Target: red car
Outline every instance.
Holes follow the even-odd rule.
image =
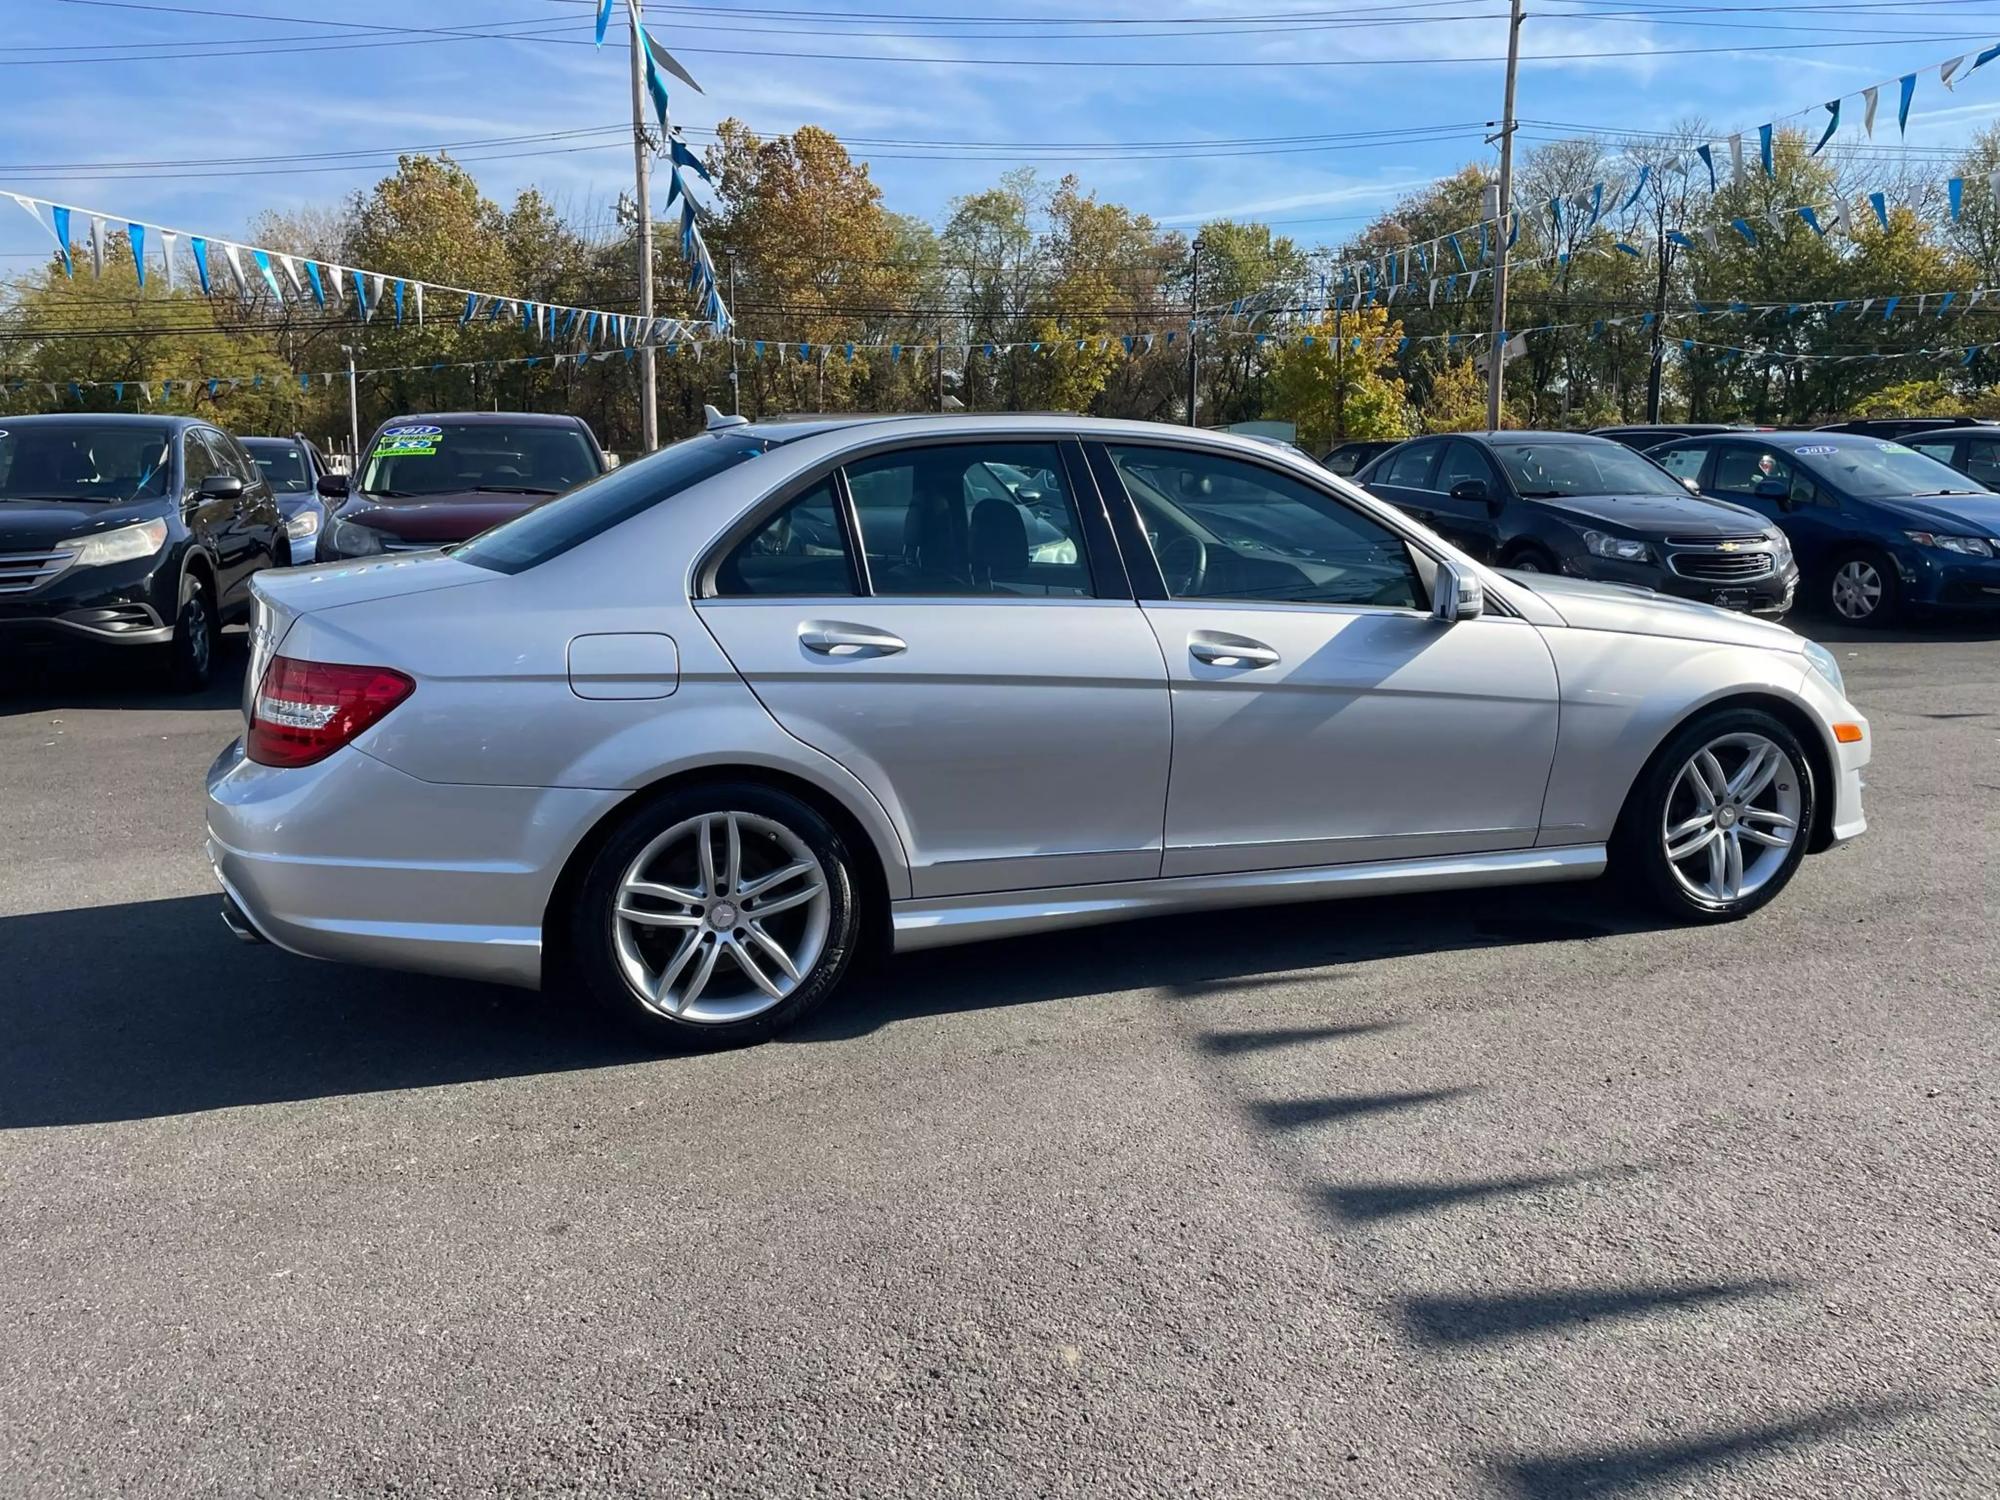
[[[318,480],[318,491],[330,504],[314,558],[321,562],[390,552],[427,550],[463,541],[604,473],[611,466],[590,428],[581,418],[564,414],[469,412],[399,416],[384,422],[364,448],[354,475],[329,474]]]

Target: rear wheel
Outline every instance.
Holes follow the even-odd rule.
[[[1628,797],[1616,837],[1618,868],[1656,905],[1682,918],[1704,921],[1729,920],[1750,914],[1775,897],[1793,877],[1804,855],[1816,808],[1811,763],[1791,729],[1772,715],[1756,709],[1724,709],[1703,716],[1679,731],[1653,758]]]
[[[214,603],[202,575],[191,571],[182,580],[180,605],[171,642],[166,649],[169,676],[173,686],[179,691],[194,692],[206,687],[212,679],[218,631]]]
[[[1872,551],[1858,551],[1836,559],[1828,581],[1825,602],[1835,618],[1852,625],[1871,626],[1885,624],[1895,617],[1898,605],[1896,571],[1893,563],[1886,555]]]
[[[648,805],[612,836],[590,865],[571,916],[570,951],[591,995],[663,1045],[692,1050],[762,1041],[800,1020],[839,984],[853,955],[860,929],[852,857],[838,833],[813,808],[785,793],[749,783],[724,783],[673,793]]]

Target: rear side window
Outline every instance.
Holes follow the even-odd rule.
[[[1436,443],[1414,444],[1394,454],[1379,477],[1379,482],[1408,488],[1429,489],[1439,449]]]
[[[831,480],[824,480],[787,505],[731,551],[716,570],[715,591],[719,597],[820,596],[850,597],[858,593],[846,533]]]
[[[1653,451],[1649,455],[1676,477],[1682,479],[1699,479],[1707,451],[1705,447],[1692,446],[1663,451]]]
[[[775,443],[726,431],[693,437],[609,472],[450,551],[460,560],[503,573],[519,573],[571,549],[703,481],[769,451]]]

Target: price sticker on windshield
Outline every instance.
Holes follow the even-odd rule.
[[[1836,454],[1838,449],[1831,445],[1797,447],[1792,451],[1799,456],[1824,456]]]
[[[1897,442],[1883,442],[1878,445],[1878,451],[1893,453],[1914,453],[1915,450]]]
[[[400,425],[385,430],[381,433],[372,456],[378,458],[413,456],[435,456],[442,433],[441,428],[433,425]]]

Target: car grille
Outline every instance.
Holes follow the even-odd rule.
[[[1770,539],[1761,533],[1729,536],[1668,536],[1665,543],[1670,547],[1713,550],[1725,544],[1741,547],[1756,547],[1766,545]]]
[[[0,594],[24,593],[38,587],[66,569],[76,556],[74,549],[51,551],[0,553]]]
[[[1673,571],[1683,577],[1705,581],[1735,583],[1767,577],[1774,569],[1774,559],[1768,551],[1756,552],[1682,552],[1669,555],[1669,564]]]

